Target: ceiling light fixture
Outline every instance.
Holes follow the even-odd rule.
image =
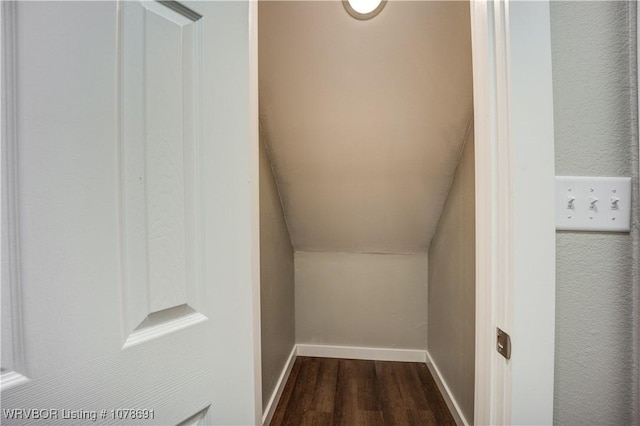
[[[343,4],[348,13],[353,17],[360,20],[365,20],[370,19],[379,14],[386,4],[386,0],[342,0]]]

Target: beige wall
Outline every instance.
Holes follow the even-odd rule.
[[[296,310],[296,336],[298,344],[311,344],[412,349],[426,349],[427,259],[426,254],[405,255],[295,252]]]
[[[260,115],[283,200],[295,251],[370,253],[425,253],[446,197],[450,177],[455,167],[472,110],[472,74],[469,1],[389,1],[378,18],[363,22],[348,15],[340,1],[260,1],[259,8]]]
[[[633,392],[633,330],[638,322],[637,314],[633,314],[632,239],[638,239],[638,204],[636,199],[632,236],[624,233],[557,232],[556,338],[554,423],[565,425],[621,425],[634,423],[633,410],[638,398]],[[637,191],[637,170],[631,166],[634,160],[637,164],[635,45],[635,2],[551,2],[552,57],[553,61],[556,175],[634,176],[634,184]]]
[[[277,187],[274,179],[264,141],[260,140],[260,208],[261,306],[262,372],[262,388],[263,410],[271,397],[281,373],[295,343],[294,288],[294,264],[293,251],[281,205]]]
[[[473,129],[471,129],[444,208],[429,251],[428,310],[428,351],[433,361],[437,366],[468,421],[473,421],[474,409],[475,350],[475,179]]]

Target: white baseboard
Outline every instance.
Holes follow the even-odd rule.
[[[460,426],[469,426],[469,423],[460,408],[456,400],[453,396],[446,382],[443,378],[437,366],[433,361],[427,350],[426,355],[426,363],[446,403],[456,422]]]
[[[278,380],[276,387],[264,411],[262,422],[263,426],[268,426],[274,414],[283,391],[294,363],[297,356],[297,345],[294,345],[290,355]]]
[[[353,359],[387,361],[416,362],[426,362],[426,353],[424,350],[406,349],[380,348],[356,347],[297,344],[297,356],[304,356]]]

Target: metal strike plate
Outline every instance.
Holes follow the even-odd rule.
[[[510,359],[511,353],[511,345],[510,336],[499,328],[497,328],[497,345],[496,347],[498,352],[507,359]]]

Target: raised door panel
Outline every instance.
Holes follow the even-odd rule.
[[[122,217],[125,346],[136,344],[207,319],[200,302],[203,289],[201,206],[201,169],[198,159],[200,132],[200,100],[201,15],[179,3],[173,2],[122,2],[120,81]]]
[[[124,348],[205,321],[202,215],[200,149],[200,67],[202,51],[201,16],[177,2],[65,3],[2,2],[3,36],[2,204],[2,387],[6,388],[43,375],[73,367],[107,354],[116,354]],[[47,19],[56,16],[55,26]]]

